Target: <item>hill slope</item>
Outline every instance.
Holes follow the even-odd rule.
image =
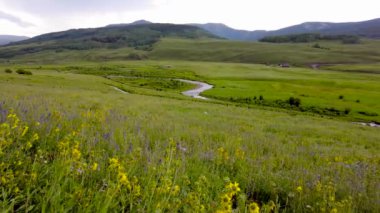
[[[11,44],[6,48],[0,49],[0,57],[6,58],[10,58],[14,56],[50,50],[60,51],[65,50],[85,50],[99,48],[108,48],[113,49],[125,47],[131,47],[136,49],[147,50],[151,49],[152,45],[164,37],[171,37],[192,39],[207,38],[217,38],[217,37],[204,30],[194,26],[185,25],[163,24],[151,24],[148,23],[144,24],[114,25],[100,28],[84,29],[74,29],[66,31],[46,34],[42,35],[23,41]]]
[[[234,29],[222,24],[215,24],[211,23],[205,24],[194,24],[194,25],[202,28],[214,34],[228,39],[235,40],[258,40],[264,37],[269,36],[274,36],[294,34],[307,33],[320,33],[326,35],[336,35],[340,34],[353,35],[365,37],[370,38],[380,38],[380,18],[371,20],[359,22],[341,23],[317,22],[308,22],[272,31],[254,31],[238,30]]]
[[[6,35],[0,35],[0,45],[4,45],[8,44],[12,42],[15,42],[28,39],[30,37],[22,36]]]

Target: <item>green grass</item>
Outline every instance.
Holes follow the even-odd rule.
[[[293,65],[302,66],[307,66],[316,63],[328,64],[347,63],[359,63],[378,62],[380,59],[380,42],[376,40],[364,40],[359,44],[352,45],[348,44],[342,44],[338,42],[318,42],[323,49],[313,48],[314,43],[292,44],[294,43],[277,44],[254,42],[244,42],[216,40],[191,40],[169,39],[164,39],[155,45],[153,50],[149,55],[150,59],[171,60],[175,59],[180,60],[205,61],[219,61],[226,62],[249,63],[276,64],[288,62]]]
[[[275,211],[302,212],[312,208],[316,211],[336,209],[343,212],[377,212],[380,208],[378,204],[379,193],[376,187],[378,183],[378,156],[380,136],[377,129],[356,125],[349,122],[321,118],[299,114],[231,106],[195,101],[188,99],[179,100],[170,98],[120,93],[109,86],[113,81],[101,77],[48,70],[33,70],[33,76],[27,76],[0,72],[0,123],[9,123],[9,128],[2,124],[0,137],[9,143],[0,140],[3,152],[0,156],[2,177],[0,207],[6,211],[122,211],[174,211],[199,212],[204,208],[206,212],[233,206],[237,211],[244,212],[255,201],[263,211],[269,212],[272,199]],[[231,202],[223,203],[221,197],[231,191],[225,184],[239,182],[240,192],[234,194]],[[21,120],[14,129],[15,118],[7,116],[11,107]],[[26,125],[29,130],[23,135]],[[36,132],[39,137],[34,141]]]
[[[380,135],[378,129],[352,123],[352,121],[380,121],[380,77],[377,72],[379,57],[379,42],[367,40],[357,45],[344,45],[333,42],[320,42],[321,46],[329,49],[312,48],[310,44],[271,44],[205,40],[162,39],[151,52],[134,50],[129,48],[54,52],[48,51],[0,60],[0,210],[7,212],[23,211],[96,212],[213,212],[220,210],[247,212],[257,204],[263,212],[379,212],[379,163]],[[203,101],[183,96],[180,92],[193,87],[173,80],[179,78],[203,81],[216,86],[202,95],[214,99]],[[302,66],[312,63],[341,63],[318,70],[303,68],[280,68],[275,65],[264,66],[250,63],[275,64],[286,61]],[[291,97],[300,98],[301,107],[290,107],[283,103]],[[349,108],[350,113],[339,116],[328,114],[323,110],[332,108],[342,111]],[[33,75],[20,75],[14,72],[6,74],[5,69],[30,71]],[[154,60],[133,61],[131,57],[134,53]],[[255,97],[263,96],[264,101],[251,101]],[[119,92],[115,87],[129,93]],[[235,182],[239,184],[240,192],[236,187]]]
[[[380,74],[380,64],[376,63],[378,64],[359,64],[341,65],[337,65],[322,67],[325,69],[337,71],[350,72],[369,73],[371,73]]]
[[[54,70],[65,72],[102,76],[114,80],[114,85],[131,93],[160,96],[169,96],[175,98],[183,98],[179,93],[191,87],[172,80],[177,78],[205,81],[215,86],[212,90],[206,91],[203,95],[218,100],[253,106],[261,105],[284,108],[299,111],[305,111],[322,115],[335,116],[338,112],[341,118],[358,121],[371,121],[380,122],[380,98],[379,75],[374,73],[366,73],[354,72],[349,74],[342,72],[301,68],[281,68],[274,66],[228,63],[195,62],[177,61],[137,61],[121,62],[113,61],[100,64],[88,62],[77,63],[73,65],[69,63],[58,65],[30,66],[18,66],[28,70]],[[278,101],[285,102],[291,97],[300,98],[302,107],[295,108],[285,104],[278,104]],[[258,99],[261,95],[265,98],[265,102],[254,102],[254,98]]]

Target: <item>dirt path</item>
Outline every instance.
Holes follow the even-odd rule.
[[[207,100],[208,98],[201,96],[200,97],[200,92],[201,93],[214,87],[213,86],[213,85],[208,84],[203,82],[187,80],[183,79],[175,79],[177,80],[186,83],[197,85],[197,88],[190,90],[182,92],[183,95],[191,97],[200,99]]]
[[[380,124],[379,124],[372,122],[368,123],[362,122],[352,122],[355,124],[364,125],[362,126],[376,127],[380,127]]]
[[[115,90],[120,92],[124,94],[129,94],[129,93],[118,88],[113,86],[110,87],[114,89],[115,89]]]

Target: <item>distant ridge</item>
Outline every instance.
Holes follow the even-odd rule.
[[[336,23],[324,22],[306,22],[301,24],[288,27],[277,30],[272,31],[256,30],[257,31],[238,30],[231,28],[223,24],[218,23],[196,24],[190,24],[196,26],[197,26],[210,32],[218,36],[232,40],[255,41],[267,36],[274,36],[294,34],[309,33],[320,33],[326,35],[352,35],[370,38],[380,38],[380,18],[371,20],[359,22]]]
[[[127,26],[140,25],[151,24],[155,24],[151,22],[146,20],[138,20],[136,21],[135,21],[131,23],[127,23],[113,24],[108,25],[105,27],[116,27]]]
[[[170,37],[188,39],[213,38],[221,38],[198,27],[189,25],[167,24],[151,23],[145,20],[142,20],[127,24],[123,24],[109,25],[105,27],[82,29],[73,29],[65,31],[45,34],[21,41],[8,44],[7,46],[16,46],[19,48],[0,49],[0,58],[10,58],[16,55],[22,55],[49,50],[57,51],[58,52],[66,50],[83,50],[104,48],[113,49],[126,47],[133,48],[137,50],[151,50],[154,44],[164,37]]]
[[[24,40],[29,39],[29,37],[23,36],[7,35],[0,35],[0,45],[4,45],[8,44],[12,42],[15,42]]]

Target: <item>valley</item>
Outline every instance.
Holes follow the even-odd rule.
[[[380,40],[363,37],[358,44],[345,44],[340,41],[324,41],[296,43],[276,43],[237,41],[226,40],[194,26],[140,22],[136,24],[111,25],[103,28],[72,30],[44,35],[10,45],[0,47],[0,172],[0,210],[7,212],[37,212],[41,211],[78,212],[326,212],[376,212],[380,211],[379,198],[380,127]]]

